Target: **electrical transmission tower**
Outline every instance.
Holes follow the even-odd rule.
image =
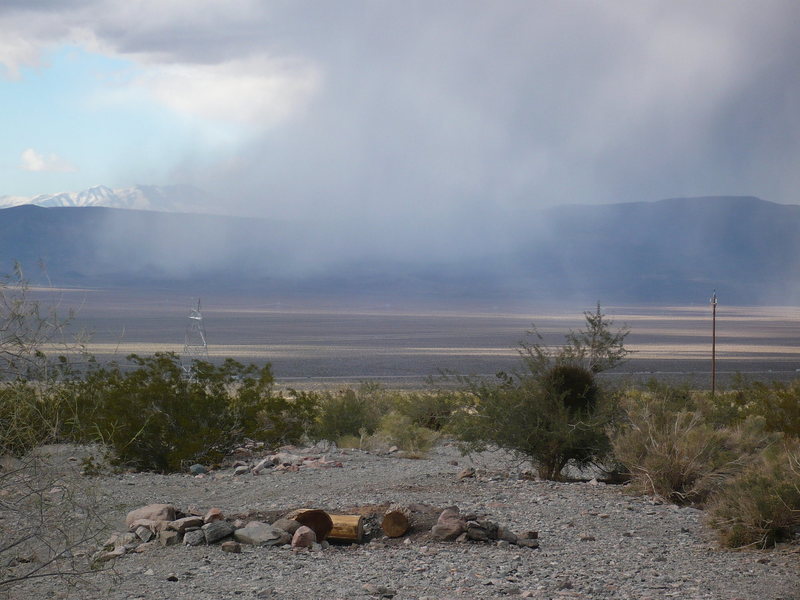
[[[188,318],[188,322],[185,335],[185,343],[181,360],[184,371],[189,373],[193,360],[203,360],[208,361],[209,357],[205,329],[202,316],[200,299],[198,299],[196,308],[192,307]]]

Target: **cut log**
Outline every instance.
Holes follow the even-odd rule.
[[[360,515],[330,515],[333,525],[331,530],[328,535],[328,539],[340,541],[348,541],[360,543],[362,541],[364,532],[363,517]]]
[[[299,509],[286,514],[285,518],[295,520],[311,529],[315,532],[317,541],[321,542],[327,538],[333,528],[333,521],[328,513],[322,510],[316,509]]]
[[[410,530],[412,521],[412,514],[410,508],[403,506],[391,506],[385,514],[381,523],[381,527],[387,536],[393,538],[399,537],[405,534]]]

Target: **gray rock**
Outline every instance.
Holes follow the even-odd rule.
[[[221,549],[223,552],[234,553],[241,553],[242,551],[241,544],[235,541],[226,541],[221,544]]]
[[[241,543],[251,545],[264,546],[282,545],[291,541],[291,535],[287,532],[280,528],[263,523],[255,522],[251,522],[245,527],[237,530],[232,533],[235,540]]]
[[[234,470],[234,475],[236,476],[243,475],[249,472],[250,470],[248,466],[244,465],[240,466],[237,466]]]
[[[285,531],[292,536],[301,525],[297,520],[291,519],[282,518],[275,521],[272,525],[273,527],[281,529]]]
[[[154,538],[155,534],[148,528],[143,526],[136,527],[134,534],[143,542],[148,542]]]
[[[205,536],[206,543],[212,544],[234,533],[235,529],[231,524],[223,520],[217,520],[202,526],[202,530]]]
[[[194,464],[189,467],[189,469],[190,473],[194,475],[206,474],[208,471],[205,466],[204,466],[200,464]]]
[[[175,545],[180,543],[183,537],[182,533],[172,530],[165,530],[158,533],[158,540],[161,545],[166,547],[167,546]]]
[[[185,545],[194,546],[198,546],[206,543],[205,535],[202,529],[197,529],[185,532],[183,540]]]

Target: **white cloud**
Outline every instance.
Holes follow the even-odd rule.
[[[77,171],[76,167],[67,161],[55,154],[44,155],[31,148],[27,148],[21,154],[21,163],[20,168],[27,171],[40,172],[59,172],[64,173]]]
[[[298,60],[259,57],[214,64],[168,64],[149,68],[133,84],[143,88],[160,103],[178,112],[198,117],[237,123],[261,125],[271,125],[287,119],[303,109],[318,88],[321,78],[317,69],[310,63]]]

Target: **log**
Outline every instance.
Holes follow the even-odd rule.
[[[317,542],[321,542],[327,538],[333,528],[333,521],[331,517],[327,512],[317,509],[298,509],[286,514],[284,518],[293,519],[315,531]]]
[[[364,529],[363,518],[361,515],[334,515],[330,515],[333,525],[327,539],[341,541],[348,541],[360,543],[363,538]]]
[[[399,537],[405,534],[410,530],[412,522],[412,514],[410,508],[403,506],[391,506],[385,514],[381,523],[381,527],[387,536],[393,538]]]

